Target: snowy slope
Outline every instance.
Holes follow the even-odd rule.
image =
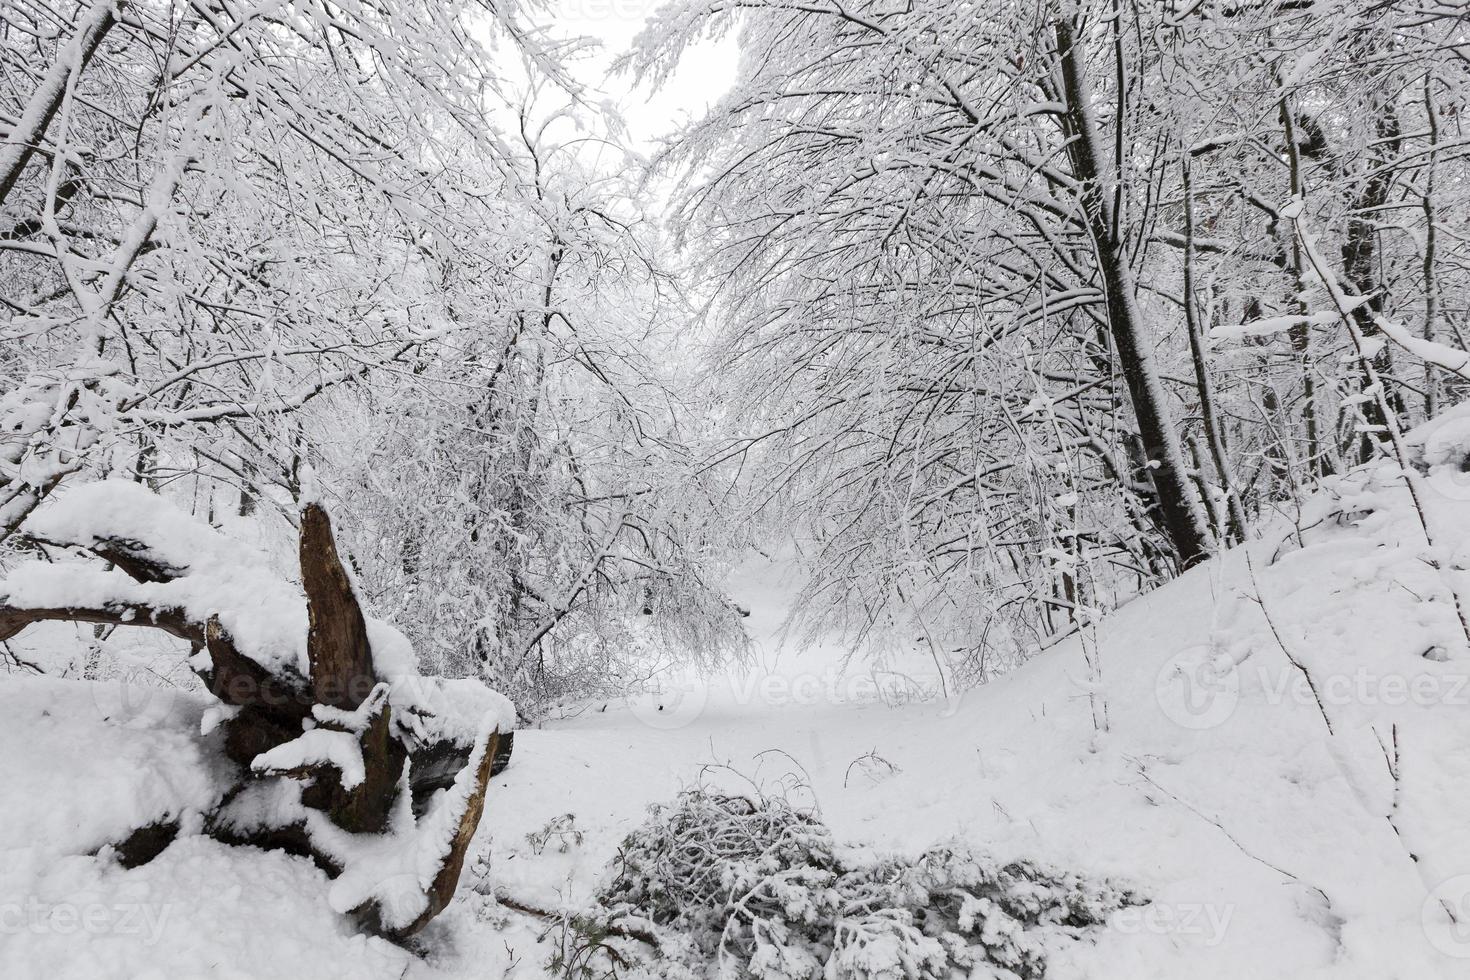
[[[892,705],[897,691],[839,671],[840,647],[783,653],[771,638],[782,605],[778,568],[752,570],[744,588],[767,647],[756,672],[674,685],[663,697],[607,706],[518,737],[515,764],[492,784],[485,820],[457,902],[424,933],[425,957],[353,935],[326,905],[327,881],[305,861],[185,839],[148,866],[127,872],[89,851],[139,814],[205,805],[212,790],[146,761],[161,741],[185,753],[183,731],[197,723],[199,705],[177,700],[153,719],[101,720],[85,685],[7,677],[0,683],[1,911],[35,902],[152,909],[145,931],[14,928],[14,915],[0,929],[0,976],[227,976],[538,977],[549,954],[542,922],[498,907],[488,895],[497,890],[524,905],[576,908],[587,900],[601,868],[647,807],[696,779],[737,780],[736,773],[813,797],[838,838],[911,853],[958,835],[1006,857],[1026,856],[1135,882],[1154,903],[1122,914],[1093,941],[1058,948],[1049,975],[1058,978],[1470,977],[1470,937],[1449,927],[1444,904],[1470,911],[1470,688],[1470,663],[1448,588],[1465,584],[1454,544],[1470,540],[1470,487],[1462,482],[1455,419],[1425,455],[1440,466],[1426,481],[1439,570],[1427,564],[1419,521],[1389,469],[1360,471],[1327,485],[1299,514],[1284,515],[1261,539],[1133,603],[1006,677],[953,701]]]
[[[1421,592],[1428,588],[1416,568],[1379,564],[1378,544],[1356,531],[1334,534],[1256,574],[1283,636],[1313,635],[1301,652],[1325,680],[1336,661],[1345,680],[1377,686],[1391,701],[1397,678],[1442,677],[1443,704],[1387,706],[1380,723],[1399,723],[1402,822],[1426,838],[1417,866],[1388,821],[1393,785],[1363,704],[1329,704],[1339,735],[1332,736],[1260,614],[1243,554],[1194,573],[1111,616],[1097,632],[1109,731],[1096,733],[1081,641],[1067,643],[953,705],[745,703],[749,682],[716,684],[700,714],[673,734],[653,727],[663,720],[647,710],[586,716],[558,730],[528,735],[501,797],[495,869],[498,884],[545,904],[549,882],[521,837],[564,811],[589,830],[581,869],[568,866],[561,894],[573,901],[588,888],[587,875],[636,821],[643,801],[664,799],[711,761],[776,778],[798,764],[837,835],[909,852],[958,834],[1008,856],[1028,856],[1136,881],[1155,900],[1151,910],[1125,914],[1096,944],[1053,959],[1058,977],[1448,977],[1470,975],[1470,962],[1446,954],[1426,933],[1427,885],[1470,869],[1470,849],[1453,828],[1466,811],[1465,753],[1470,747],[1470,719],[1454,676],[1467,664],[1424,661],[1419,654],[1446,624],[1398,601],[1396,579]],[[1175,667],[1202,659],[1212,641],[1242,660],[1216,694],[1185,702]],[[1353,562],[1364,577],[1347,591],[1337,590],[1342,568]],[[812,690],[820,689],[827,663],[811,662]],[[1255,548],[1264,566],[1276,543]],[[858,761],[875,749],[887,764]],[[1452,954],[1470,949],[1440,936]]]

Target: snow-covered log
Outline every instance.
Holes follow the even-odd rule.
[[[410,644],[394,627],[365,615],[322,505],[308,501],[300,512],[300,587],[274,574],[262,556],[231,541],[136,483],[104,481],[71,489],[33,514],[23,529],[37,549],[69,552],[73,560],[29,562],[12,569],[0,583],[0,641],[42,620],[156,627],[185,640],[194,648],[187,663],[220,702],[225,754],[239,766],[238,785],[203,823],[219,839],[303,852],[343,879],[337,891],[354,896],[343,908],[372,931],[399,937],[418,931],[453,895],[466,847],[479,821],[489,777],[507,762],[501,741],[516,721],[511,703],[476,680],[427,677],[418,672]],[[384,885],[383,868],[409,868]]]

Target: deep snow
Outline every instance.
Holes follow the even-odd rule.
[[[903,691],[925,686],[922,656],[904,674],[842,673],[840,644],[798,652],[782,648],[775,631],[791,587],[780,564],[752,563],[734,585],[737,598],[753,607],[760,667],[704,681],[669,681],[661,694],[600,706],[518,736],[514,764],[496,780],[457,901],[422,935],[426,958],[354,934],[327,902],[331,884],[305,860],[185,838],[149,865],[126,872],[92,850],[149,819],[209,806],[220,786],[207,777],[209,744],[193,739],[204,705],[189,695],[127,696],[118,685],[7,676],[0,680],[0,977],[538,977],[547,958],[545,923],[496,905],[494,892],[546,909],[581,907],[623,835],[689,781],[749,779],[813,799],[840,840],[911,853],[956,835],[1005,857],[1027,857],[1136,884],[1153,904],[1122,913],[1093,939],[1055,948],[1050,976],[1116,978],[1470,977],[1470,932],[1450,926],[1446,906],[1470,922],[1470,662],[1447,588],[1466,585],[1453,542],[1470,541],[1470,495],[1453,448],[1438,457],[1429,433],[1437,570],[1423,560],[1422,534],[1391,467],[1357,472],[1327,485],[1300,513],[1283,515],[1260,540],[1135,601],[1008,675],[951,701],[904,701]]]

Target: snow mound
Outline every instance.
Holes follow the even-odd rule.
[[[42,863],[58,855],[87,853],[123,838],[133,829],[160,822],[189,823],[214,805],[231,783],[227,762],[198,733],[207,699],[175,689],[38,677],[6,676],[0,683],[0,826],[8,858]]]
[[[41,539],[80,544],[85,547],[110,543],[160,558],[179,577],[193,570],[219,572],[239,566],[258,567],[267,565],[265,554],[232,540],[179,510],[168,500],[135,481],[110,479],[86,484],[68,485],[25,521],[26,532]]]
[[[183,836],[152,861],[130,871],[119,866],[109,845],[148,823],[178,822],[187,833],[233,781],[228,764],[198,732],[205,699],[167,689],[38,677],[0,677],[0,974],[8,978],[130,978],[303,976],[317,978],[399,977],[411,958],[384,941],[365,938],[328,906],[329,881],[310,861],[275,852],[227,847],[200,836]]]
[[[43,540],[89,548],[102,543],[123,556],[144,556],[177,576],[167,581],[138,581],[122,571],[36,561],[15,566],[0,582],[0,602],[22,609],[51,609],[82,606],[100,606],[122,609],[138,606],[181,611],[187,619],[201,623],[216,615],[240,652],[274,673],[308,674],[306,643],[308,623],[304,599],[299,590],[276,573],[260,552],[230,540],[145,487],[122,479],[77,485],[55,494],[25,522],[24,531]]]
[[[326,980],[403,977],[415,961],[409,953],[382,940],[356,934],[349,921],[333,912],[325,899],[330,882],[306,859],[258,849],[229,847],[201,837],[181,839],[148,864],[128,871],[99,858],[71,857],[52,864],[23,896],[0,898],[18,909],[26,927],[0,931],[0,969],[7,977],[94,980],[111,977],[150,980],[215,977],[248,980],[287,976]]]

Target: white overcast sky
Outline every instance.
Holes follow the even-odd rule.
[[[736,71],[737,49],[734,37],[704,43],[688,51],[676,75],[655,94],[646,87],[633,88],[626,77],[607,77],[607,68],[616,57],[627,49],[647,18],[665,0],[548,0],[547,9],[559,34],[585,36],[601,42],[602,51],[572,66],[579,80],[617,105],[626,121],[635,148],[645,150],[685,118],[698,115],[728,88]]]

